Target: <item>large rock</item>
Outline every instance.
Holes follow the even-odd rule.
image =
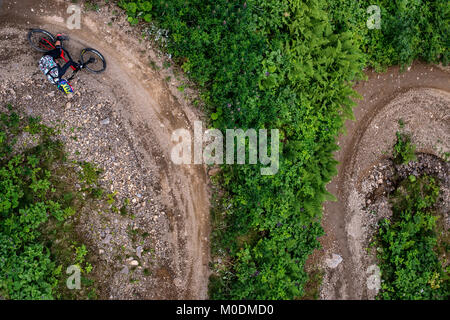
[[[326,259],[325,262],[328,267],[332,269],[336,268],[342,261],[343,259],[340,255],[336,254],[333,253],[331,259]]]

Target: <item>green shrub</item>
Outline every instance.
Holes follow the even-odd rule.
[[[374,1],[370,0],[357,1],[353,0],[330,0],[328,4],[328,11],[331,15],[333,23],[339,30],[351,30],[355,35],[366,57],[368,64],[380,70],[391,65],[409,65],[414,60],[418,59],[430,62],[448,64],[450,40],[448,31],[450,27],[449,23],[450,5],[447,0],[421,0],[411,1],[403,0],[399,1],[383,0]],[[370,15],[366,10],[370,5],[378,5],[381,11],[381,29],[375,29],[369,30],[366,25]]]
[[[416,160],[415,150],[416,146],[412,143],[409,135],[401,132],[396,132],[397,141],[396,142],[393,149],[393,153],[394,161],[398,164],[405,164],[411,161]]]
[[[448,270],[444,270],[436,249],[438,242],[438,235],[436,223],[438,215],[433,212],[433,208],[436,203],[439,193],[439,187],[435,179],[428,176],[424,176],[413,181],[409,179],[404,180],[394,194],[393,199],[393,215],[391,219],[381,221],[377,237],[378,255],[383,282],[379,295],[380,299],[424,300],[437,299],[448,299],[450,290]]]
[[[54,136],[56,130],[41,124],[38,118],[22,119],[14,112],[0,114],[0,189],[0,296],[9,299],[52,299],[62,297],[57,288],[65,280],[62,275],[62,261],[52,245],[58,241],[52,241],[47,235],[62,229],[61,224],[69,217],[75,213],[74,209],[70,206],[76,193],[62,191],[59,178],[55,172],[59,168],[63,168],[65,175],[69,174],[65,162],[64,152],[62,143],[56,140]],[[36,145],[19,152],[22,148],[16,144],[18,136],[24,132],[30,133],[36,141]],[[71,251],[68,257],[77,257],[76,252]],[[59,196],[63,194],[68,196]],[[57,240],[62,243],[61,239]]]

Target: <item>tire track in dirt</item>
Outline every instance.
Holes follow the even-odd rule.
[[[192,122],[203,116],[189,105],[174,85],[168,85],[162,76],[149,67],[149,56],[155,60],[157,55],[148,45],[139,43],[136,31],[130,28],[125,31],[119,26],[106,27],[108,22],[107,18],[93,12],[87,13],[83,12],[81,30],[67,30],[65,22],[68,16],[66,10],[71,1],[56,1],[26,0],[24,1],[4,1],[0,14],[0,25],[47,29],[51,32],[63,32],[71,36],[70,44],[76,47],[94,47],[104,54],[108,62],[108,70],[102,75],[104,84],[110,91],[109,97],[126,107],[118,110],[127,126],[137,150],[145,159],[148,165],[160,173],[161,195],[165,206],[169,208],[167,215],[170,225],[170,234],[166,235],[174,249],[172,256],[173,264],[166,270],[161,270],[161,281],[170,282],[172,290],[157,292],[156,297],[162,299],[206,299],[209,273],[209,199],[208,178],[204,166],[176,166],[170,161],[171,133],[178,128],[192,129]],[[36,55],[30,47],[30,52],[21,54]]]
[[[324,250],[314,258],[319,260],[325,270],[325,275],[321,290],[321,299],[368,299],[368,294],[365,281],[369,275],[364,267],[358,263],[359,259],[352,250],[356,244],[350,235],[353,231],[352,218],[351,212],[358,209],[353,207],[350,197],[358,178],[357,172],[367,171],[374,164],[373,159],[378,157],[379,161],[382,157],[381,151],[378,155],[360,153],[362,138],[372,124],[373,119],[383,113],[388,113],[384,108],[398,97],[424,89],[439,94],[439,90],[443,94],[450,92],[450,74],[439,67],[416,62],[407,70],[401,73],[398,67],[392,67],[382,74],[371,71],[366,72],[369,80],[358,82],[354,88],[364,97],[354,110],[355,121],[346,121],[346,134],[340,136],[338,142],[340,149],[335,154],[335,158],[339,161],[338,168],[338,174],[326,188],[337,197],[337,202],[326,202],[324,206],[324,213],[323,224],[326,234],[321,240]],[[324,260],[331,257],[332,252],[338,254],[344,259],[338,267],[333,269],[326,266]],[[375,145],[380,144],[383,137],[374,135],[371,143]],[[414,102],[410,105],[405,107],[415,108]],[[361,164],[365,168],[360,168]]]

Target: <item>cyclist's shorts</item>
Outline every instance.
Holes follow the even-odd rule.
[[[59,73],[58,69],[59,69],[57,64],[51,56],[47,55],[45,55],[40,59],[39,63],[39,67],[41,71],[45,74],[50,82],[55,85],[58,84],[59,80]]]

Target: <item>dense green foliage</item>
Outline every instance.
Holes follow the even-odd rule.
[[[70,206],[71,201],[61,195],[61,187],[55,176],[55,168],[66,162],[62,143],[54,139],[55,129],[42,125],[38,118],[21,119],[9,105],[10,112],[1,114],[0,131],[0,296],[9,299],[54,299],[60,296],[56,289],[60,286],[65,284],[65,277],[62,279],[62,266],[60,257],[55,257],[56,244],[52,245],[52,241],[58,239],[61,244],[65,241],[59,237],[55,238],[50,235],[55,235],[67,218],[75,213],[74,209]],[[76,255],[71,264],[80,263],[82,267],[86,266],[84,259],[85,253],[81,256],[77,253],[85,247],[74,245],[69,251],[68,256]],[[31,146],[25,146],[16,142],[28,135],[31,139]]]
[[[233,1],[174,0],[166,1],[120,0],[119,4],[126,10],[132,24],[153,19],[158,26],[169,31],[170,39],[167,49],[182,66],[183,70],[200,86],[202,97],[211,116],[213,126],[222,130],[229,128],[256,128],[279,129],[281,142],[280,169],[275,176],[261,176],[258,165],[224,166],[219,181],[226,194],[222,198],[222,207],[214,209],[213,254],[222,256],[229,262],[212,281],[211,298],[254,299],[289,299],[303,296],[307,276],[303,267],[309,254],[320,246],[317,240],[323,233],[320,223],[322,202],[331,197],[324,187],[336,172],[332,153],[337,149],[335,138],[341,130],[345,118],[352,118],[353,97],[357,96],[351,87],[352,81],[359,78],[366,61],[379,65],[408,61],[419,56],[435,60],[435,54],[444,52],[444,39],[440,35],[427,47],[421,45],[420,53],[405,44],[405,52],[395,52],[397,44],[391,43],[390,31],[367,30],[361,25],[368,19],[356,1],[293,0]],[[413,19],[425,19],[423,25],[436,26],[434,13],[424,15],[416,10]],[[387,0],[385,12],[398,11]],[[415,45],[416,33],[414,39],[404,38]],[[435,8],[417,0],[427,8]],[[412,13],[406,10],[401,16]]]
[[[392,65],[409,65],[415,58],[430,62],[443,62],[447,64],[450,58],[449,54],[450,40],[449,36],[450,24],[450,2],[446,0],[395,0],[363,0],[359,1],[351,0],[328,0],[328,11],[337,30],[351,30],[354,34],[366,56],[367,63],[379,69]],[[375,12],[366,11],[372,5],[377,5],[380,9],[380,23],[381,29],[371,29],[367,28],[367,22]]]
[[[444,270],[442,266],[444,263],[440,261],[437,248],[438,244],[437,219],[443,219],[433,212],[439,193],[439,187],[434,178],[424,176],[419,178],[405,179],[396,190],[393,197],[393,215],[390,221],[386,219],[380,222],[380,227],[377,239],[378,255],[383,282],[379,297],[383,299],[448,299],[450,290],[449,270]]]

